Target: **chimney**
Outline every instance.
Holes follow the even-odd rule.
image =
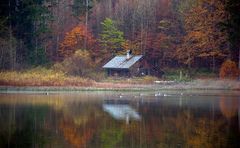
[[[127,59],[130,59],[131,57],[132,52],[133,51],[129,50],[127,52]]]

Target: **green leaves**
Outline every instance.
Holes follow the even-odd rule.
[[[123,48],[123,44],[125,41],[124,37],[122,36],[124,35],[122,31],[118,30],[116,26],[114,21],[112,19],[108,18],[107,18],[101,23],[102,27],[102,33],[100,35],[100,40],[99,40],[101,45],[104,49],[107,52],[111,52],[109,53],[115,54],[119,52],[120,51],[118,50]]]

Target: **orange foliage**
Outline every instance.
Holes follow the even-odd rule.
[[[60,49],[59,50],[60,56],[67,57],[68,57],[74,53],[77,49],[84,49],[93,50],[94,48],[95,42],[96,42],[92,34],[85,25],[81,24],[79,24],[70,31],[66,33],[65,37],[63,41],[60,45]]]
[[[183,37],[183,41],[181,45],[177,49],[176,55],[180,61],[186,64],[190,64],[194,62],[195,58],[204,58],[208,57],[210,58],[215,57],[221,59],[227,55],[227,34],[218,27],[220,22],[222,22],[228,18],[224,8],[224,4],[218,0],[197,0],[198,4],[197,6],[193,7],[190,11],[185,14],[185,18],[184,23],[186,31],[186,35]]]
[[[71,144],[75,147],[79,148],[84,147],[86,147],[86,144],[90,141],[93,136],[94,132],[95,129],[93,128],[91,123],[89,121],[87,124],[84,128],[84,130],[78,129],[75,124],[70,121],[69,122],[69,118],[68,121],[61,121],[60,124],[60,128],[62,131],[65,139]],[[90,126],[92,127],[89,127]]]
[[[230,60],[226,60],[222,65],[220,69],[220,75],[219,73],[220,78],[225,79],[223,78],[233,79],[237,79],[239,75],[239,69],[237,67],[236,63]]]
[[[224,116],[228,119],[233,118],[231,117],[237,116],[238,112],[238,108],[239,100],[237,99],[231,99],[223,97],[222,96],[219,103],[220,109],[221,111]]]

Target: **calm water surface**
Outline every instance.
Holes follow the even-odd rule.
[[[46,94],[42,93],[24,93],[0,94],[0,147],[18,147],[22,148],[33,147],[53,147],[59,148],[63,147],[104,148],[147,148],[170,147],[174,148],[181,147],[203,148],[212,147],[217,148],[224,147],[240,147],[240,97],[239,92],[224,92],[220,91],[210,92],[179,92],[150,92],[142,93],[136,92],[132,93],[110,92],[53,93]]]

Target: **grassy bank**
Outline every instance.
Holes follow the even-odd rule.
[[[160,90],[177,90],[198,89],[207,90],[211,89],[232,90],[240,90],[240,81],[228,80],[223,80],[211,78],[212,79],[196,79],[188,81],[180,81],[174,80],[173,83],[165,83],[165,81],[161,81],[161,83],[153,83],[158,80],[156,77],[146,76],[147,77],[125,78],[116,78],[111,77],[102,79],[102,80],[97,82],[93,80],[86,78],[70,76],[64,73],[55,71],[50,69],[42,68],[36,68],[34,69],[19,72],[13,71],[6,71],[0,73],[0,91],[6,91],[10,90],[17,91],[86,91],[90,90],[105,91],[109,90],[110,91],[127,91]]]
[[[33,69],[19,72],[13,71],[0,72],[0,85],[11,86],[90,86],[95,82],[89,79],[78,77],[68,76],[65,74],[61,72],[57,72],[49,69],[43,68],[37,68]]]
[[[140,77],[129,78],[113,77],[103,77],[100,81],[99,79],[97,83],[95,80],[83,77],[75,76],[68,75],[60,71],[56,71],[51,69],[41,68],[36,68],[32,69],[23,71],[8,71],[0,72],[0,86],[69,86],[90,87],[94,87],[92,86],[99,87],[113,87],[110,85],[114,85],[114,87],[128,87],[129,85],[138,84],[143,84],[141,85],[149,84],[153,84],[154,81],[158,80],[158,78],[150,76]]]

